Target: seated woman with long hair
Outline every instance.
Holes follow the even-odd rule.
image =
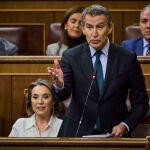
[[[27,118],[20,118],[15,122],[9,135],[9,137],[57,137],[58,132],[62,123],[62,120],[57,117],[58,113],[58,103],[56,103],[55,104],[53,95],[51,91],[51,85],[50,81],[43,79],[38,79],[34,82],[33,82],[29,85],[26,97],[26,106],[27,114],[30,116]]]

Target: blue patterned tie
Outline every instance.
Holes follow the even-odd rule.
[[[97,73],[96,74],[96,78],[99,90],[99,94],[101,95],[103,88],[104,82],[103,78],[103,74],[102,65],[100,59],[100,55],[103,53],[100,51],[101,52],[97,51],[96,51],[94,55],[96,56],[96,58],[95,62],[94,67]],[[96,127],[96,129],[100,129],[100,118],[98,117],[96,121],[95,129]]]
[[[150,56],[150,44],[147,45],[148,48],[146,54],[146,56]]]
[[[100,55],[103,53],[101,51],[97,51],[97,53],[96,51],[94,55],[96,56],[96,60],[94,66],[95,69],[97,73],[96,74],[96,78],[99,90],[99,94],[101,95],[103,88],[104,83],[103,74],[102,65],[100,59]]]

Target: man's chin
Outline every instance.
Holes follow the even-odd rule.
[[[100,48],[100,46],[95,44],[91,44],[91,45],[94,49],[99,50]]]

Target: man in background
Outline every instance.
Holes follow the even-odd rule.
[[[47,68],[50,75],[53,81],[53,92],[58,102],[65,100],[72,94],[71,102],[67,110],[61,127],[58,136],[63,137],[80,137],[85,135],[104,134],[109,133],[114,136],[125,137],[129,137],[131,132],[133,131],[136,126],[145,115],[149,109],[148,100],[149,100],[147,94],[143,75],[135,53],[113,43],[108,38],[112,31],[112,25],[111,16],[108,10],[104,7],[100,5],[91,5],[84,10],[81,21],[83,32],[86,37],[87,42],[65,51],[62,56],[60,66],[58,60],[54,60],[54,68],[50,67]],[[132,109],[128,110],[126,102],[128,91]]]
[[[145,6],[141,11],[140,14],[140,29],[143,36],[143,37],[135,39],[127,40],[123,41],[121,45],[126,48],[133,51],[138,55],[136,56],[150,56],[150,5]]]

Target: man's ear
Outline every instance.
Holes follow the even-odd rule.
[[[86,34],[85,33],[84,26],[82,26],[82,31],[85,36]]]
[[[108,34],[110,35],[112,32],[112,23],[109,28]]]

